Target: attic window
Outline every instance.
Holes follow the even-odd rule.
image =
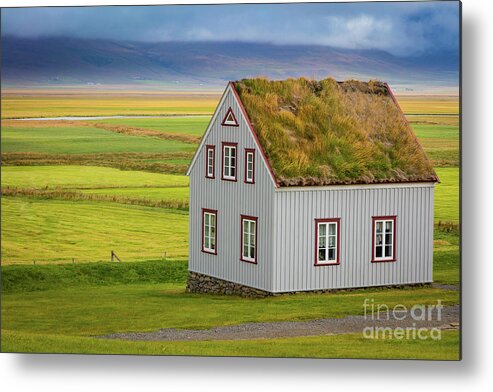
[[[221,124],[221,125],[226,126],[233,126],[238,127],[239,125],[233,112],[231,108],[232,107],[230,107],[227,112]]]

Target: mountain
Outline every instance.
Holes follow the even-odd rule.
[[[397,57],[383,51],[371,50],[353,50],[311,45],[281,45],[239,42],[172,42],[150,43],[79,39],[73,38],[49,38],[27,39],[8,36],[2,38],[2,86],[109,84],[137,84],[143,87],[162,84],[193,88],[198,86],[223,87],[226,81],[262,75],[274,79],[301,76],[319,78],[330,76],[343,80],[351,78],[384,80],[392,84],[410,88],[417,85],[433,85],[439,87],[456,87],[458,83],[458,53],[427,53],[417,57]]]

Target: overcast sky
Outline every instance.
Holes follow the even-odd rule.
[[[58,36],[143,41],[232,41],[267,42],[281,44],[317,44],[359,49],[381,49],[400,56],[420,54],[432,50],[458,50],[459,40],[459,2],[437,2],[389,3],[291,4],[192,6],[100,7],[19,8],[2,10],[2,34],[24,37],[37,37]]]

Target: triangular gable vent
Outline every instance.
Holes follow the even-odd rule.
[[[221,125],[228,126],[239,126],[239,125],[233,112],[231,108],[232,107],[230,107],[227,112],[221,124]]]

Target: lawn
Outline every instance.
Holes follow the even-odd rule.
[[[194,152],[197,145],[176,140],[169,140],[140,136],[132,136],[92,127],[68,125],[64,127],[33,127],[26,123],[24,127],[20,127],[2,127],[2,153],[23,152],[57,154],[83,154],[118,153],[159,153],[185,151]]]
[[[69,353],[98,354],[168,355],[209,356],[293,357],[308,358],[357,358],[402,359],[459,360],[459,331],[443,331],[441,340],[388,340],[366,339],[360,334],[268,339],[229,341],[190,341],[168,342],[137,342],[54,335],[53,334],[43,335],[6,330],[2,330],[2,351],[8,352]]]
[[[18,91],[14,93],[10,91],[2,93],[2,118],[26,118],[75,116],[147,115],[212,115],[220,97],[220,93],[181,93],[129,92],[117,93],[113,92],[85,93],[81,91],[75,92],[65,92],[59,89],[56,93],[39,90],[32,92]]]
[[[187,176],[179,175],[153,173],[149,173],[138,171],[124,171],[112,168],[83,166],[5,166],[1,168],[2,178],[2,186],[26,188],[56,188],[71,189],[126,188],[167,187],[188,187],[189,180]]]
[[[94,202],[86,201],[48,200],[16,197],[2,197],[2,264],[27,263],[51,263],[70,262],[74,257],[77,262],[109,260],[111,250],[115,251],[120,258],[125,261],[146,260],[160,258],[166,251],[169,258],[186,259],[188,255],[188,213],[184,211],[98,201]]]
[[[133,119],[129,118],[111,119],[105,119],[97,120],[98,123],[104,123],[129,126],[148,129],[162,132],[179,133],[188,134],[201,137],[206,129],[211,119],[208,115],[204,117],[174,118],[173,117],[161,118],[141,118]]]
[[[435,222],[450,222],[459,223],[459,168],[449,167],[451,168],[434,168],[440,180],[440,184],[437,184],[435,188]]]
[[[182,281],[186,275],[180,262],[157,262],[52,266],[3,266],[3,285],[9,289],[3,296],[2,319],[3,323],[2,346],[5,351],[157,354],[293,356],[310,357],[383,357],[457,359],[458,343],[456,333],[444,333],[443,339],[437,342],[372,340],[364,339],[361,334],[311,337],[233,341],[185,342],[133,342],[100,340],[93,337],[110,333],[137,331],[152,331],[162,328],[184,328],[199,329],[250,322],[307,320],[328,317],[343,317],[349,314],[363,314],[363,303],[366,298],[373,299],[375,304],[397,305],[435,304],[438,299],[445,305],[457,304],[460,296],[457,291],[428,288],[400,289],[369,289],[346,293],[320,294],[309,293],[260,299],[246,299],[234,296],[185,294],[183,283],[141,283],[150,282]],[[42,284],[38,287],[26,288],[26,284]],[[55,285],[48,284],[56,279]],[[99,286],[91,286],[96,281]],[[94,301],[95,292],[98,300]]]

